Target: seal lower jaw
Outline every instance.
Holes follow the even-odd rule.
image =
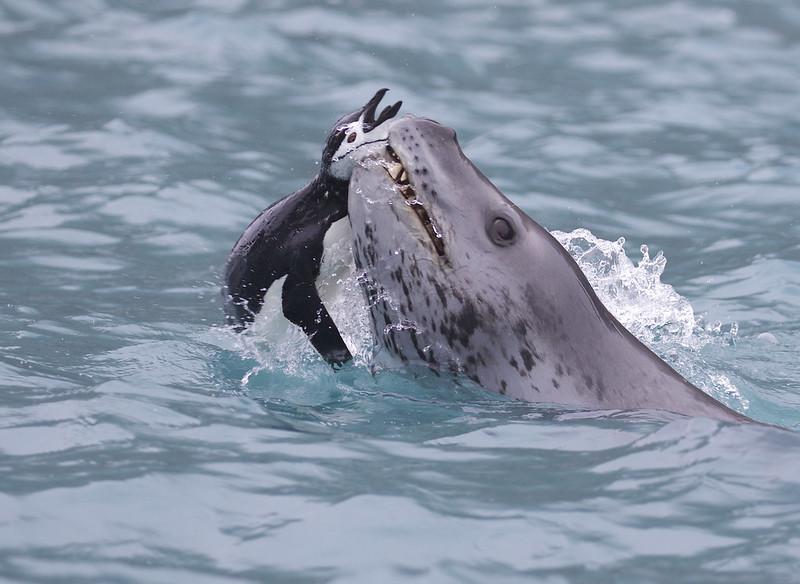
[[[403,197],[405,202],[415,213],[428,235],[438,255],[445,256],[445,250],[442,232],[432,220],[430,214],[418,197],[409,179],[408,172],[394,149],[387,143],[385,150],[388,157],[385,167],[388,174]]]

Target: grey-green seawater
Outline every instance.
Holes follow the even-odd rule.
[[[783,0],[649,0],[392,2],[0,0],[0,579],[15,582],[767,582],[797,581],[800,557],[800,301],[800,8]],[[219,274],[227,252],[245,225],[266,204],[298,188],[313,175],[327,128],[385,85],[405,109],[455,127],[466,152],[499,187],[545,227],[566,233],[581,261],[632,329],[689,378],[753,418],[791,430],[639,413],[578,412],[510,402],[482,390],[384,371],[373,377],[363,363],[334,374],[289,336],[285,347],[264,348],[257,338],[242,342],[220,328]],[[641,242],[650,248],[638,271],[624,262],[639,262]]]

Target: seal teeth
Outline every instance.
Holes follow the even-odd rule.
[[[384,162],[386,171],[395,183],[397,190],[402,196],[407,204],[415,213],[428,235],[439,257],[445,255],[444,242],[441,232],[433,222],[431,217],[421,201],[417,198],[415,190],[410,183],[409,176],[398,155],[388,144],[386,150],[389,159]]]
[[[405,172],[402,164],[395,162],[396,163],[391,163],[387,166],[387,170],[391,178],[396,182],[398,181],[401,175]]]

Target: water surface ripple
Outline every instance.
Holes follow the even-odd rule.
[[[23,582],[672,582],[735,583],[796,581],[800,561],[800,365],[800,8],[782,0],[599,0],[354,2],[168,0],[164,2],[0,0],[0,553],[0,580]],[[537,221],[568,238],[628,324],[684,375],[756,419],[792,430],[679,418],[651,412],[580,413],[505,401],[485,392],[351,366],[336,374],[301,350],[293,361],[243,345],[220,328],[219,272],[229,248],[255,213],[312,176],[327,127],[384,85],[412,111],[451,125],[474,162]]]

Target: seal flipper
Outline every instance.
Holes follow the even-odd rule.
[[[298,278],[295,274],[288,274],[282,289],[282,305],[284,316],[291,322],[301,327],[314,347],[327,362],[334,366],[340,366],[352,359],[352,355],[343,340],[333,320],[321,300],[319,294],[313,281]]]

